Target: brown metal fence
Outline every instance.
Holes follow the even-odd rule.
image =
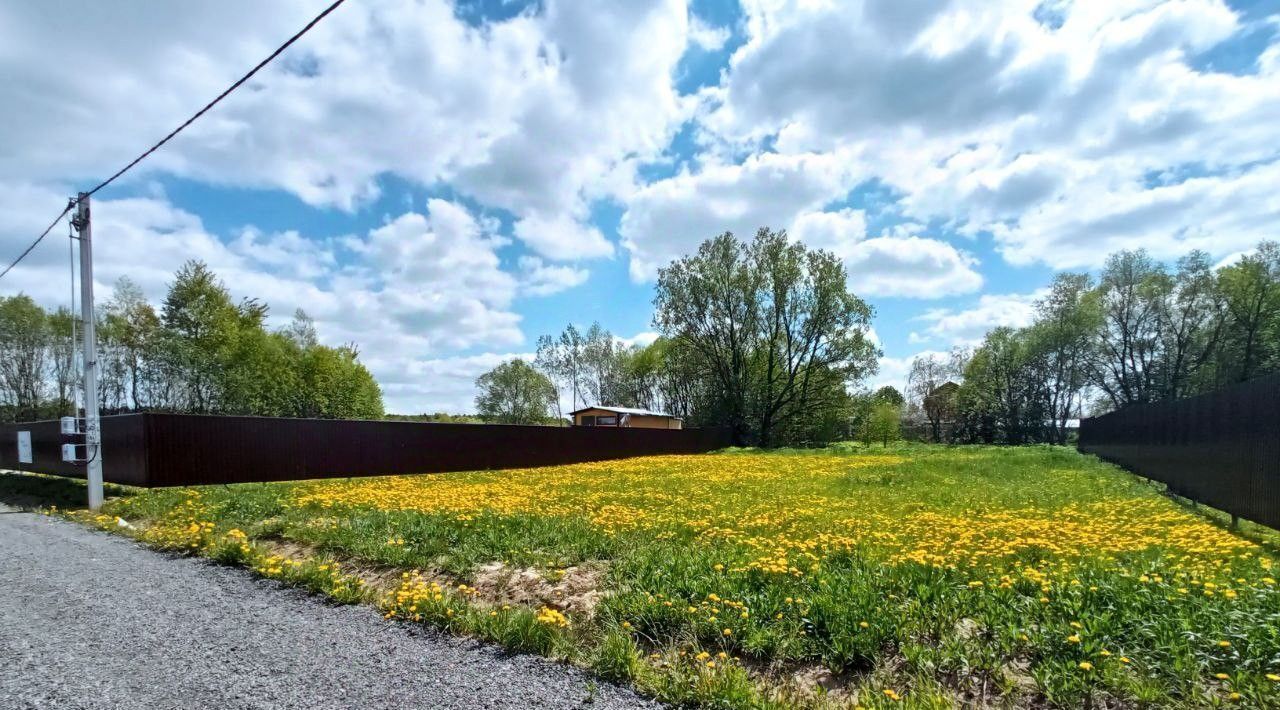
[[[1082,420],[1078,448],[1129,469],[1140,476],[1165,483],[1171,492],[1268,526],[1280,528],[1280,376],[1271,376],[1180,401],[1132,406],[1106,415]]]
[[[726,432],[712,429],[667,430],[632,428],[491,425],[187,415],[146,413],[102,417],[105,481],[147,487],[220,484],[531,467],[595,461],[647,455],[703,453],[730,445]],[[84,466],[61,462],[59,447],[70,439],[60,434],[58,421],[0,425],[0,468],[84,478]],[[17,435],[19,431],[31,431],[33,463],[18,462]]]

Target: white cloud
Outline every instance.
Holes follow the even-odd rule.
[[[596,227],[582,224],[569,217],[557,216],[548,218],[541,215],[532,215],[517,221],[513,231],[519,239],[538,252],[553,259],[564,260],[576,260],[607,256],[613,254],[613,246]]]
[[[567,266],[548,265],[537,257],[523,256],[519,260],[522,293],[538,296],[554,294],[577,286],[585,282],[589,276],[588,270]]]
[[[910,369],[912,356],[899,358],[884,356],[878,359],[878,369],[876,374],[867,380],[866,385],[869,390],[874,391],[885,386],[891,386],[905,394],[907,375]]]
[[[855,246],[845,260],[853,290],[857,293],[876,296],[898,296],[914,298],[934,298],[972,292],[981,288],[984,279],[974,270],[977,260],[942,241],[918,237],[881,237],[862,241]]]
[[[1027,294],[981,295],[975,305],[968,308],[945,308],[931,309],[913,320],[928,324],[923,330],[910,333],[909,340],[913,343],[931,342],[944,346],[972,346],[980,343],[988,331],[999,326],[1024,327],[1033,321],[1035,313],[1035,302],[1043,297],[1046,292],[1041,290]]]
[[[773,153],[751,156],[741,165],[711,165],[697,173],[685,173],[644,186],[632,195],[621,223],[622,242],[631,255],[630,273],[636,281],[652,279],[660,267],[693,250],[703,241],[729,230],[748,240],[761,226],[784,229],[800,214],[820,207],[826,202],[843,194],[847,168],[836,155],[801,155],[785,156]]]
[[[301,307],[315,319],[321,340],[329,344],[358,343],[365,363],[387,391],[388,408],[398,411],[456,407],[462,403],[449,380],[415,379],[427,364],[438,364],[459,350],[519,346],[525,339],[512,303],[518,292],[549,293],[585,276],[585,271],[546,265],[535,257],[526,257],[517,276],[503,271],[496,251],[508,241],[491,233],[493,225],[477,219],[461,205],[438,199],[428,201],[426,213],[407,212],[364,234],[329,240],[306,238],[292,232],[268,233],[249,228],[223,240],[208,232],[198,217],[157,198],[94,200],[95,283],[100,303],[110,297],[113,284],[124,275],[138,283],[153,303],[160,303],[177,268],[188,259],[203,259],[225,283],[235,299],[254,297],[271,306],[271,323],[281,326]],[[3,280],[5,293],[25,292],[50,307],[67,304],[70,298],[64,227]],[[0,249],[13,254],[31,237],[27,217],[55,194],[54,189],[18,188],[0,191]],[[22,203],[34,197],[37,204]]]
[[[379,377],[387,411],[404,414],[432,413],[441,411],[454,414],[475,412],[475,379],[501,363],[516,359],[532,361],[534,353],[494,353],[488,352],[475,355],[442,357],[414,360],[387,377]]]
[[[764,225],[840,255],[855,291],[866,296],[955,296],[984,286],[973,248],[935,237],[954,233],[989,243],[1006,262],[1068,268],[1097,266],[1110,250],[1142,246],[1163,259],[1198,247],[1225,259],[1273,236],[1280,212],[1280,33],[1273,33],[1252,67],[1233,74],[1206,69],[1198,56],[1247,29],[1224,0],[1069,2],[1029,0],[811,1],[745,0],[732,32],[743,37],[718,85],[682,97],[674,86],[683,55],[723,48],[731,32],[709,25],[680,0],[595,3],[548,0],[501,22],[464,22],[450,0],[370,0],[344,6],[272,66],[125,178],[143,197],[98,201],[100,286],[127,272],[155,298],[185,258],[204,258],[239,295],[261,296],[284,318],[299,304],[313,312],[327,338],[359,341],[380,378],[398,378],[416,362],[452,363],[457,350],[503,352],[523,344],[515,299],[569,289],[587,279],[585,260],[625,256],[633,281],[651,281],[659,267],[727,229],[746,239]],[[77,7],[73,23],[55,2],[0,5],[0,76],[6,77],[6,110],[0,113],[0,248],[15,255],[74,191],[113,171],[192,112],[312,16],[314,7],[228,0],[192,7],[159,1]],[[389,215],[379,228],[330,240],[300,230],[209,233],[200,216],[178,209],[150,185],[165,174],[212,186],[284,190],[321,209],[365,210],[389,175],[461,199]],[[1031,295],[983,295],[973,306],[928,310],[911,340],[941,345],[973,341],[994,324],[1022,324]],[[41,247],[3,286],[65,301],[65,245]],[[853,190],[871,179],[890,204],[842,208]],[[592,219],[601,199],[622,207],[618,239]],[[695,149],[691,156],[671,140],[683,125]],[[670,165],[677,174],[647,182],[648,170]]]
[[[1280,161],[1230,174],[1191,178],[1176,184],[1144,188],[1132,182],[1109,186],[1100,180],[1078,185],[1076,191],[1057,201],[1045,203],[1024,212],[1015,225],[995,228],[995,236],[1005,257],[1013,263],[1048,262],[1060,267],[1098,267],[1111,251],[1142,247],[1161,259],[1172,259],[1196,248],[1220,256],[1248,249],[1262,239],[1275,238],[1275,226],[1280,220]]]
[[[660,333],[653,331],[641,331],[629,337],[616,337],[617,342],[625,346],[639,346],[644,347],[650,345],[660,337]]]
[[[827,250],[843,260],[849,275],[850,288],[862,296],[898,296],[916,298],[936,298],[975,291],[983,286],[983,278],[976,272],[977,260],[943,241],[909,235],[911,225],[902,225],[901,233],[866,239],[866,217],[864,211],[847,208],[836,212],[807,213],[796,218],[789,235],[811,247]]]
[[[866,237],[866,216],[864,211],[848,208],[833,212],[812,212],[800,215],[792,223],[788,234],[791,238],[802,242],[810,248],[826,250],[843,260],[853,256],[857,247]]]
[[[698,16],[690,14],[689,41],[704,51],[716,51],[721,49],[730,37],[731,31],[726,27],[714,27],[708,24]]]
[[[1199,247],[1221,256],[1255,242],[1277,210],[1264,185],[1276,184],[1275,162],[1280,156],[1280,93],[1279,34],[1256,60],[1256,73],[1226,74],[1195,67],[1195,55],[1235,36],[1244,25],[1222,0],[1133,0],[1117,3],[1067,3],[1051,6],[1061,25],[1036,19],[1037,1],[940,0],[923,3],[798,3],[763,0],[744,3],[748,41],[736,51],[722,87],[705,93],[704,126],[719,142],[749,151],[764,143],[781,153],[850,155],[900,195],[902,214],[923,223],[939,220],[966,234],[995,233],[1002,255],[1016,263],[1041,262],[1057,268],[1098,265],[1109,250],[1146,246],[1173,254]]]
[[[346,5],[315,27],[303,41],[126,178],[135,181],[163,171],[216,184],[285,189],[313,205],[353,209],[379,194],[378,176],[393,173],[426,186],[448,183],[484,204],[548,225],[582,224],[591,200],[631,189],[633,163],[660,154],[691,107],[674,89],[674,72],[689,40],[689,13],[681,0],[656,0],[606,5],[550,0],[540,10],[475,27],[455,16],[453,4],[444,0],[383,0]],[[157,1],[77,9],[75,22],[46,4],[10,5],[0,10],[0,68],[9,101],[0,123],[8,148],[0,158],[0,180],[85,180],[108,174],[174,126],[306,21],[312,8],[231,0],[192,10]],[[555,259],[576,245],[575,258],[607,255],[611,251],[599,235],[568,245],[542,230],[524,229],[532,247]],[[579,226],[573,239],[592,233]]]

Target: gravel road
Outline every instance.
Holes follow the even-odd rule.
[[[509,654],[491,646],[383,620],[377,610],[362,606],[339,607],[240,570],[160,554],[123,539],[43,516],[0,508],[0,708],[579,708],[658,708],[627,690],[591,680],[582,672],[535,657]]]

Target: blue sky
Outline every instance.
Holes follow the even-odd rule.
[[[173,270],[187,257],[207,260],[237,296],[261,297],[279,323],[304,307],[327,343],[357,342],[395,412],[470,410],[473,378],[504,358],[528,356],[538,335],[597,320],[624,340],[651,339],[652,281],[657,269],[717,233],[771,226],[844,259],[853,291],[874,305],[882,368],[867,384],[901,384],[913,355],[972,344],[990,326],[1027,323],[1038,291],[1061,270],[1095,270],[1113,250],[1142,247],[1169,260],[1195,247],[1226,260],[1277,234],[1280,200],[1280,0],[1252,2],[1127,0],[1118,2],[947,0],[836,2],[638,0],[621,3],[378,0],[345,5],[274,65],[121,182],[100,193],[95,208],[99,294],[127,275],[158,301]],[[8,100],[0,125],[0,256],[16,255],[71,194],[114,170],[210,98],[318,11],[324,2],[257,3],[235,0],[218,4],[28,2],[0,7],[0,77]],[[0,294],[25,292],[52,306],[67,301],[66,242],[52,238],[0,284]]]

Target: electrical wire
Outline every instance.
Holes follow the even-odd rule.
[[[250,70],[211,101],[159,141],[109,177],[84,194],[90,196],[109,185],[164,145],[237,89],[314,27],[318,23],[344,3],[346,0],[335,0],[301,29]],[[77,200],[72,200],[44,231],[0,274],[0,280],[28,255],[72,208]]]
[[[113,175],[88,191],[87,195],[92,195],[108,185],[157,150],[248,80],[342,4],[346,0],[336,0],[329,6],[247,73],[162,139]]]
[[[63,210],[45,229],[40,236],[35,239],[15,260],[0,273],[0,280],[6,275],[19,263],[43,240],[71,209],[72,205],[69,203]]]

